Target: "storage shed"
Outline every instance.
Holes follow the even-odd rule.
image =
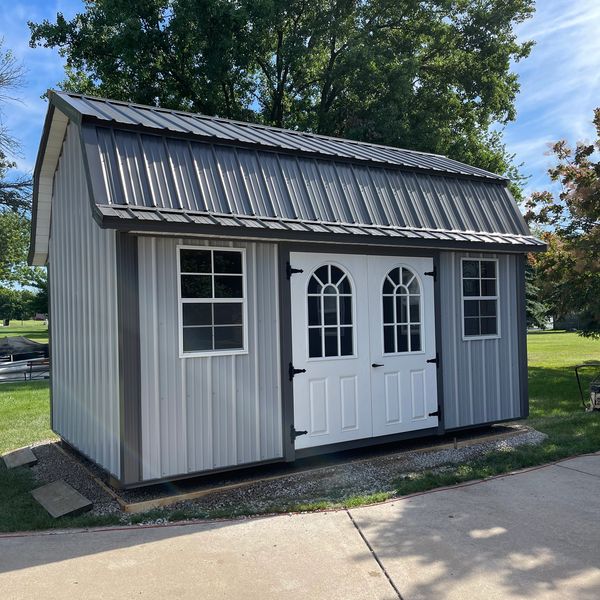
[[[441,156],[84,96],[52,91],[35,171],[31,263],[49,266],[52,428],[62,439],[105,469],[120,486],[131,486],[266,463],[521,418],[528,415],[524,268],[527,252],[543,250],[545,245],[531,235],[502,177]]]

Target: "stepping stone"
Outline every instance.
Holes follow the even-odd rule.
[[[29,467],[37,463],[37,459],[29,446],[3,455],[3,459],[8,470],[19,467]]]
[[[32,491],[33,496],[47,511],[52,517],[57,518],[65,515],[69,515],[73,516],[88,511],[92,506],[92,502],[85,497],[63,480],[59,480],[43,486]]]

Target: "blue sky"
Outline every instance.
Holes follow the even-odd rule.
[[[534,39],[536,43],[529,58],[513,66],[520,77],[521,91],[517,101],[517,120],[506,127],[505,139],[509,152],[516,154],[516,163],[523,163],[522,172],[530,177],[526,191],[549,187],[546,171],[553,161],[547,154],[549,142],[564,138],[573,141],[592,139],[593,131],[591,121],[593,108],[600,106],[600,0],[539,0],[536,15],[517,29],[522,40]],[[11,101],[4,110],[3,121],[22,142],[22,156],[16,158],[21,171],[31,171],[34,164],[46,107],[40,96],[62,79],[62,60],[56,51],[41,48],[33,49],[28,47],[29,33],[26,20],[40,21],[45,18],[53,19],[59,10],[69,18],[82,6],[81,0],[0,0],[0,37],[4,37],[6,47],[12,48],[27,70],[26,85],[17,93],[22,101]]]

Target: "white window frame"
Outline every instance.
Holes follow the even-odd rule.
[[[356,359],[358,356],[356,323],[356,289],[354,280],[347,267],[334,261],[327,261],[321,263],[314,268],[306,280],[305,291],[304,296],[306,325],[304,334],[305,336],[306,362],[345,360]],[[323,337],[325,325],[313,326],[309,326],[308,303],[308,297],[316,294],[308,294],[308,287],[313,276],[320,267],[329,265],[335,266],[344,272],[350,283],[352,291],[350,295],[352,308],[351,313],[353,323],[349,326],[352,330],[353,353],[349,355],[345,355],[314,357],[310,357],[309,330],[314,329],[321,328]],[[338,351],[340,347],[340,324],[334,327],[338,327]],[[322,349],[324,349],[324,339],[322,339]]]
[[[467,341],[491,339],[497,339],[501,338],[500,302],[499,284],[500,280],[499,273],[499,262],[497,258],[473,257],[462,257],[460,265],[460,279],[461,301],[461,317],[462,321],[461,328],[463,341]],[[464,296],[463,273],[463,264],[465,261],[490,262],[495,262],[495,268],[496,294],[493,296]],[[497,330],[496,334],[474,335],[465,335],[465,300],[496,300],[496,314]],[[481,280],[481,265],[480,267],[479,274]]]
[[[247,292],[247,271],[246,248],[239,247],[189,245],[177,245],[176,250],[178,317],[179,358],[184,359],[188,358],[222,356],[248,354],[248,315]],[[242,288],[243,298],[190,298],[183,299],[181,293],[181,261],[180,256],[181,250],[188,250],[221,251],[240,252],[242,260]],[[219,303],[229,303],[238,304],[242,302],[243,334],[243,348],[227,350],[226,349],[193,351],[183,351],[183,304],[194,303],[214,304]],[[211,271],[212,276],[215,272]]]
[[[424,334],[425,324],[423,319],[424,305],[424,287],[421,279],[415,268],[403,263],[399,263],[387,271],[380,283],[380,316],[381,338],[381,349],[382,357],[409,356],[421,354],[425,354]],[[383,289],[386,280],[390,272],[397,268],[409,270],[413,275],[417,281],[419,288],[419,323],[408,323],[408,335],[410,338],[410,325],[418,325],[421,344],[421,350],[413,350],[401,352],[385,352],[385,335],[384,328],[389,325],[394,327],[394,344],[396,347],[397,339],[397,329],[398,323],[388,324],[384,323],[384,318],[383,297],[394,297],[394,306],[393,310],[396,317],[396,294],[384,294]],[[408,293],[407,297],[408,303],[407,310],[410,311],[410,297],[417,295]],[[399,284],[395,289],[399,287],[403,287],[403,284]]]

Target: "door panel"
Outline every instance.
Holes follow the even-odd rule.
[[[295,443],[297,449],[372,437],[369,366],[368,315],[364,314],[368,305],[368,294],[365,286],[367,261],[365,256],[310,253],[290,253],[291,267],[302,269],[303,273],[295,273],[291,280],[293,366],[298,369],[306,369],[305,373],[297,374],[293,380],[294,408],[294,426],[297,431],[307,430],[307,434],[297,437]],[[312,275],[317,271],[322,280],[339,278],[336,268],[348,277],[333,290],[326,281],[324,286],[315,285]],[[335,267],[335,276],[321,268],[328,265]]]
[[[371,391],[373,430],[374,437],[438,426],[438,418],[428,414],[437,410],[437,373],[435,364],[428,364],[425,360],[435,357],[435,326],[433,278],[424,274],[433,270],[432,258],[369,256],[368,262],[369,311],[371,316],[370,338],[371,362],[383,366],[371,368]],[[400,272],[390,281],[387,276],[397,268]]]
[[[293,378],[295,430],[308,432],[296,438],[295,445],[297,449],[324,445],[438,426],[438,418],[429,414],[437,410],[437,379],[436,366],[425,361],[436,356],[433,279],[424,273],[433,269],[433,259],[311,253],[289,253],[292,268],[303,270],[291,277],[292,343],[293,367],[306,370]]]

